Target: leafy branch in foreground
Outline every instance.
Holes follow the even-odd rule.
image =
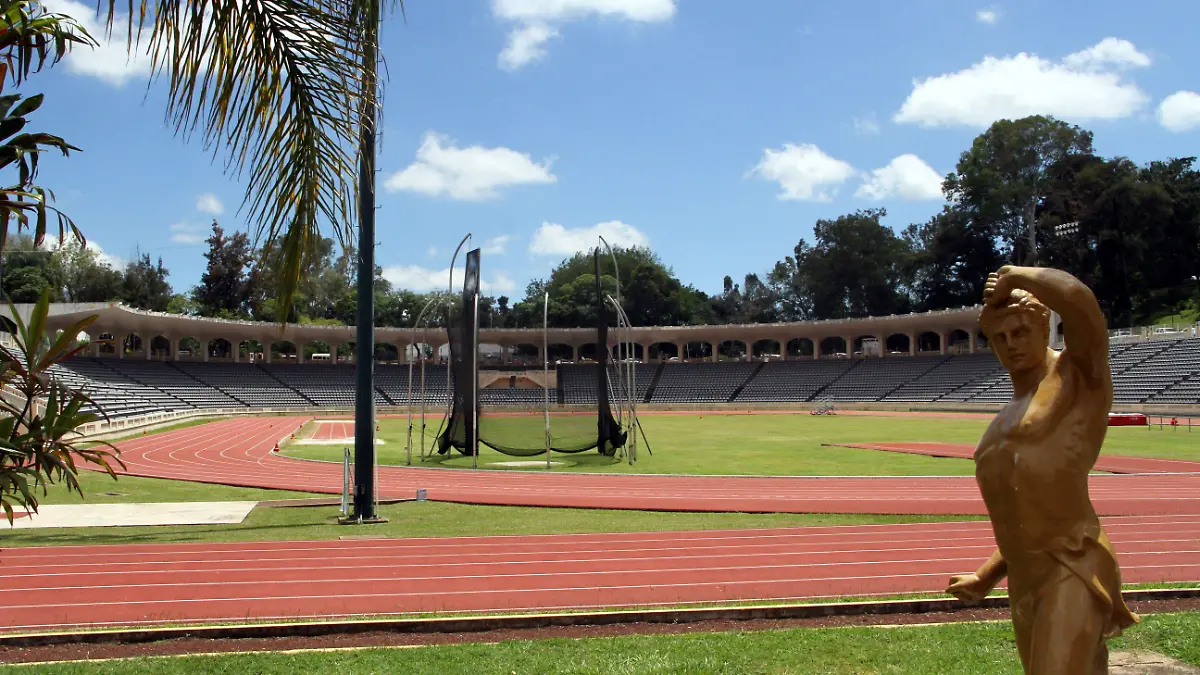
[[[104,441],[86,448],[77,429],[100,418],[96,413],[82,411],[93,402],[85,393],[71,389],[52,378],[50,369],[82,351],[86,346],[74,344],[76,336],[87,329],[96,317],[89,317],[68,327],[49,340],[44,336],[50,297],[47,289],[35,305],[27,324],[9,304],[16,330],[14,334],[15,349],[0,344],[0,384],[4,391],[0,398],[0,505],[10,523],[15,519],[15,506],[37,513],[39,493],[44,496],[50,485],[61,484],[69,491],[84,495],[77,478],[80,461],[102,469],[116,479],[111,460],[122,466],[116,447]]]
[[[30,116],[44,103],[42,94],[26,97],[19,94],[2,94],[9,74],[15,87],[21,85],[31,72],[37,72],[48,62],[52,65],[58,62],[77,45],[95,46],[95,42],[82,26],[68,16],[46,12],[42,4],[23,0],[0,0],[0,143],[0,171],[15,165],[18,172],[18,183],[0,189],[0,248],[6,242],[9,221],[16,221],[17,231],[33,229],[36,244],[40,246],[46,235],[48,221],[51,215],[57,218],[60,242],[68,229],[82,243],[83,236],[69,217],[48,204],[54,197],[52,192],[35,184],[40,154],[48,150],[57,150],[65,156],[79,149],[57,136],[45,133],[22,133]]]

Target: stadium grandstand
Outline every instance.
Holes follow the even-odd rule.
[[[651,407],[773,407],[827,402],[930,409],[991,409],[1011,397],[1011,382],[974,328],[979,307],[939,312],[838,321],[748,325],[634,328],[637,401]],[[86,354],[55,368],[61,382],[86,390],[110,419],[132,424],[133,418],[213,414],[241,409],[282,410],[351,408],[354,401],[354,363],[305,357],[307,344],[337,345],[353,342],[354,327],[291,325],[282,331],[274,324],[201,318],[146,312],[108,303],[52,306],[48,328],[55,331],[85,316],[98,315]],[[595,363],[579,355],[595,354],[594,332],[587,329],[548,329],[551,350],[574,357],[552,362],[544,373],[539,352],[536,366],[514,363],[513,353],[539,349],[541,330],[480,329],[480,344],[499,348],[500,358],[481,368],[480,406],[525,407],[542,399],[544,386],[553,404],[563,407],[595,405]],[[1155,410],[1200,406],[1200,341],[1193,330],[1168,332],[1150,330],[1115,333],[1109,350],[1117,410]],[[424,333],[409,329],[379,328],[375,339],[396,346],[397,361],[376,363],[375,405],[382,411],[409,405],[409,358]],[[441,356],[424,360],[425,400],[445,404],[451,380]],[[721,357],[719,345],[740,346],[741,357]],[[430,353],[444,352],[445,344],[433,344]]]

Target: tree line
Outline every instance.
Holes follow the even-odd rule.
[[[620,248],[601,256],[601,290],[606,296],[618,294],[633,325],[693,325],[836,319],[954,308],[978,303],[988,273],[1007,263],[1048,265],[1069,271],[1093,288],[1112,327],[1143,324],[1176,314],[1194,320],[1200,307],[1200,176],[1191,157],[1167,159],[1140,166],[1123,157],[1103,158],[1094,154],[1092,132],[1046,116],[997,122],[974,140],[942,184],[947,202],[932,218],[897,231],[883,224],[885,209],[867,209],[814,223],[811,242],[801,238],[790,253],[764,272],[724,277],[722,291],[711,296],[683,282],[647,247]],[[35,247],[28,236],[11,237],[6,246],[2,289],[15,302],[33,302],[46,287],[55,301],[88,302],[118,300],[137,308],[210,317],[276,321],[274,270],[283,262],[276,244],[256,249],[244,232],[229,233],[213,221],[201,282],[184,294],[172,290],[163,262],[141,252],[119,271],[72,242],[49,251]],[[591,253],[579,253],[559,263],[547,278],[531,281],[519,302],[502,295],[480,298],[480,327],[541,327],[546,296],[550,327],[594,326],[597,310],[595,267]],[[302,280],[287,320],[300,323],[353,324],[357,297],[353,248],[338,250],[332,239],[321,239],[305,256]],[[412,327],[432,295],[393,287],[377,267],[375,283],[377,326]],[[430,326],[443,323],[442,312],[432,312]]]
[[[1169,158],[1139,166],[1125,157],[1103,158],[1094,153],[1092,132],[1044,115],[997,122],[974,140],[942,183],[946,202],[935,216],[897,231],[883,224],[886,209],[867,209],[814,223],[811,242],[801,238],[792,250],[767,271],[743,275],[740,283],[725,275],[721,293],[710,296],[682,283],[650,252],[640,248],[618,253],[623,302],[635,325],[721,324],[838,319],[955,308],[979,303],[988,274],[1005,264],[1052,266],[1072,273],[1094,290],[1111,327],[1143,325],[1170,318],[1194,321],[1200,318],[1200,176],[1193,157]],[[586,256],[578,255],[557,267],[548,279],[531,282],[514,318],[519,325],[541,325],[534,311],[548,291],[552,326],[586,326],[594,313],[595,280]]]

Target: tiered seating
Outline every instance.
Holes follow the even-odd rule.
[[[73,358],[66,361],[63,366],[81,376],[90,379],[94,387],[102,386],[120,391],[118,396],[132,403],[136,402],[139,410],[126,412],[125,414],[140,414],[144,412],[166,411],[191,408],[189,404],[167,393],[134,380],[126,374],[110,368],[103,361],[86,358]]]
[[[848,371],[844,376],[833,382],[821,393],[821,398],[836,401],[877,401],[906,382],[919,376],[937,365],[945,357],[909,357],[911,358],[870,359],[864,360],[856,367]]]
[[[597,404],[597,378],[596,369],[600,366],[593,364],[566,364],[558,366],[558,385],[561,396],[560,402],[566,404]]]
[[[286,386],[258,367],[250,364],[175,362],[174,366],[184,373],[203,383],[218,389],[250,407],[279,408],[310,407],[314,404],[292,389]]]
[[[746,362],[721,363],[666,364],[652,397],[653,403],[728,402],[735,392],[761,364]]]
[[[1192,404],[1200,402],[1200,339],[1190,338],[1179,342],[1171,352],[1170,366],[1178,373],[1183,374],[1183,378],[1152,396],[1145,402],[1150,403],[1179,403]]]
[[[524,406],[542,408],[545,403],[545,391],[539,388],[487,388],[479,391],[479,403],[485,406],[489,405],[496,406]],[[557,398],[557,392],[551,392],[550,402],[555,405]]]
[[[388,366],[376,366],[376,387],[388,400],[397,405],[408,405],[410,369],[408,365],[392,365]],[[431,364],[425,364],[424,373],[425,401],[430,404],[446,405],[449,399],[447,369],[445,364]],[[412,398],[415,403],[420,400],[422,369],[419,364],[412,364]]]
[[[815,400],[1004,403],[1013,396],[1010,379],[991,352],[971,355],[777,361],[763,364],[751,362],[636,364],[638,400],[648,393],[658,367],[662,369],[649,403],[724,403],[737,393],[736,402],[799,402]],[[139,359],[75,358],[51,370],[54,377],[89,394],[110,418],[189,408],[261,407],[266,408],[349,407],[354,405],[355,369],[354,365],[310,364],[283,365],[147,361]],[[1115,403],[1200,404],[1200,339],[1150,341],[1111,348]],[[564,364],[558,368],[558,391],[551,391],[551,403],[596,404],[596,364]],[[406,364],[376,366],[376,405],[407,405],[410,369]],[[545,393],[539,388],[484,388],[478,393],[483,406],[543,406]],[[425,401],[434,408],[445,406],[449,398],[445,364],[425,366]],[[413,401],[419,400],[420,368],[413,368]],[[614,400],[618,395],[615,366],[611,391]]]
[[[1175,384],[1188,377],[1200,367],[1200,341],[1193,339],[1181,341],[1168,341],[1168,346],[1122,372],[1113,375],[1114,389],[1114,403],[1137,403],[1146,402],[1159,394],[1166,394]]]
[[[1140,363],[1174,346],[1175,341],[1151,341],[1134,344],[1115,349],[1110,349],[1110,370],[1115,375],[1123,373]]]
[[[931,402],[941,399],[945,396],[953,395],[957,390],[971,382],[1003,373],[1003,369],[994,355],[989,352],[970,355],[956,356],[942,359],[935,367],[913,378],[882,399],[884,401],[909,402]]]
[[[353,407],[355,403],[356,368],[352,365],[314,364],[301,365],[297,364],[264,364],[260,366],[264,371],[318,406],[337,407]],[[386,406],[392,404],[377,387],[374,396],[375,406]]]
[[[804,359],[788,361],[779,361],[766,363],[756,376],[738,394],[736,401],[761,402],[801,402],[810,400],[815,394],[845,373],[845,372],[857,362],[845,359],[819,360]]]
[[[634,364],[634,390],[637,401],[643,401],[653,379],[655,373],[658,368],[658,364]],[[616,390],[617,377],[624,378],[628,377],[629,369],[629,364],[618,364],[612,368],[614,371],[619,368],[619,376],[615,375],[610,379],[613,383],[613,389]]]
[[[181,372],[167,363],[155,361],[121,360],[101,360],[109,367],[143,384],[165,393],[195,408],[241,408],[244,404],[213,387],[203,383]]]
[[[127,417],[155,412],[166,409],[176,409],[187,405],[177,400],[170,401],[167,407],[162,407],[162,402],[148,400],[143,394],[150,393],[154,397],[162,396],[161,392],[154,392],[111,371],[104,372],[103,367],[88,360],[75,358],[50,368],[50,375],[62,383],[87,395],[96,404],[84,406],[83,411],[101,413],[110,418]],[[97,374],[99,378],[94,379],[91,374]]]

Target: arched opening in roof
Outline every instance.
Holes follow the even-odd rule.
[[[789,357],[812,357],[814,353],[814,346],[813,339],[802,337],[790,339],[787,343],[787,353]]]
[[[820,345],[822,358],[847,358],[849,355],[847,351],[848,346],[844,338],[835,336],[822,339]]]

